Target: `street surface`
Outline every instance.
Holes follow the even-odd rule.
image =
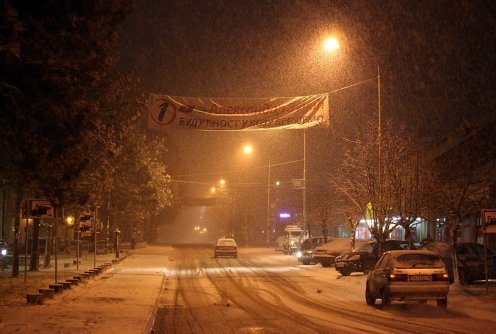
[[[164,333],[216,333],[457,333],[496,333],[495,286],[491,286],[490,294],[486,297],[484,287],[451,287],[446,310],[438,309],[433,301],[423,304],[393,304],[389,310],[382,310],[380,306],[370,307],[366,305],[364,295],[365,275],[357,273],[344,278],[332,268],[324,268],[319,265],[304,266],[299,264],[294,256],[285,255],[270,248],[240,248],[238,258],[213,258],[213,247],[183,247],[149,246],[133,251],[126,259],[98,277],[67,290],[53,299],[46,299],[44,305],[26,305],[25,293],[39,287],[28,283],[23,294],[14,294],[10,300],[2,300],[0,311],[0,333],[48,333],[52,334],[81,333],[129,334],[140,333]]]
[[[438,309],[434,302],[423,304],[393,304],[390,310],[382,310],[380,306],[370,307],[366,305],[364,296],[365,276],[361,274],[343,277],[332,268],[323,268],[319,265],[305,266],[299,265],[295,257],[285,255],[268,248],[241,248],[239,258],[214,258],[212,248],[187,248],[173,249],[167,256],[167,280],[159,304],[155,326],[155,333],[382,333],[487,333],[496,331],[496,322],[471,316],[461,307],[464,301],[458,298],[449,298],[448,310]]]

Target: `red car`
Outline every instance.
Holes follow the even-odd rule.
[[[221,256],[228,257],[232,257],[237,258],[238,252],[238,248],[236,243],[234,239],[228,238],[220,238],[217,242],[215,247],[214,256],[216,258]]]

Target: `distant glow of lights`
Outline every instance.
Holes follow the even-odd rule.
[[[212,187],[211,190],[212,193],[215,193],[216,192],[216,188],[214,187]]]
[[[223,179],[222,178],[219,182],[221,186],[221,187],[225,186],[226,181]]]
[[[290,213],[283,212],[279,214],[279,217],[285,219],[289,218],[291,217]]]
[[[281,184],[280,181],[276,181],[275,185],[276,183],[276,186],[279,186]]]
[[[323,42],[323,46],[324,50],[330,52],[340,48],[339,42],[335,38],[331,37],[329,37]]]

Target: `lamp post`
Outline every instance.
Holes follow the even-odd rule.
[[[267,190],[267,220],[266,237],[266,241],[268,246],[270,242],[271,218],[270,220],[270,191],[271,177],[270,179],[271,173],[271,161],[270,156],[269,154],[268,163],[268,171]]]
[[[378,123],[377,135],[378,151],[378,170],[379,198],[379,202],[381,201],[382,187],[382,167],[381,154],[382,140],[381,117],[381,104],[380,81],[380,68],[379,63],[376,63],[377,67],[377,101]],[[324,40],[322,47],[327,52],[332,52],[340,48],[338,40],[333,37],[329,37]],[[372,80],[367,80],[336,90],[336,91],[348,88],[371,81]]]
[[[306,129],[307,128],[303,129],[303,200],[302,206],[303,216],[303,225],[306,231],[309,232],[309,226],[308,228],[307,222],[306,201],[306,190],[307,192],[306,181],[307,177],[306,176],[307,171],[306,164]],[[309,233],[309,238],[310,236],[311,238],[310,233]]]
[[[225,235],[228,236],[234,237],[234,233],[232,224],[231,213],[231,205],[230,196],[232,196],[231,191],[229,191],[227,183],[225,179],[220,179],[217,186],[212,187],[211,191],[217,194],[218,201],[221,214],[221,221],[224,221]]]
[[[69,245],[68,247],[69,239],[68,233],[69,229],[73,226],[74,221],[74,217],[70,215],[65,218],[66,225],[65,223],[65,248],[66,254],[69,250]]]
[[[378,62],[377,65],[377,90],[378,112],[378,172],[379,194],[379,203],[381,200],[382,189],[381,178],[382,174],[381,167],[382,164],[381,159],[382,134],[381,125],[381,112],[380,91],[380,68]],[[380,202],[379,205],[381,205]]]
[[[267,246],[270,242],[271,220],[270,209],[270,199],[271,177],[271,164],[270,153],[268,156],[268,163],[267,184],[267,217],[266,236],[266,240]],[[247,154],[251,154],[253,151],[253,147],[250,145],[245,145],[243,148],[244,153]]]

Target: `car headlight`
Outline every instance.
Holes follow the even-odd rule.
[[[300,251],[299,250],[296,254],[296,255],[299,259],[302,255],[302,252]]]
[[[352,256],[347,260],[351,261],[355,261],[360,259],[360,255],[356,254],[358,255],[354,255]]]
[[[1,249],[1,254],[2,256],[6,256],[7,254],[7,249]]]

